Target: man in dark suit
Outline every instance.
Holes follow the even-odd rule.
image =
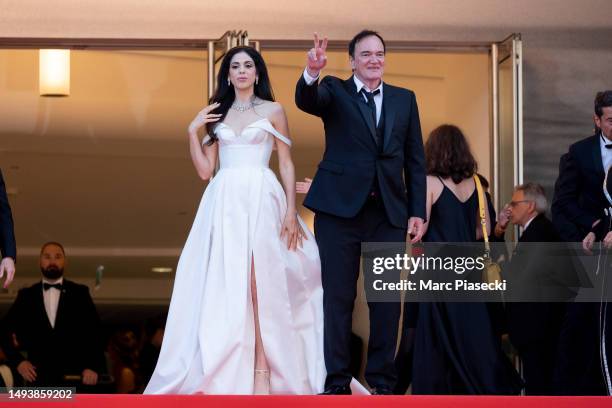
[[[11,210],[9,204],[2,172],[0,170],[0,253],[1,257],[0,266],[0,279],[2,279],[6,273],[4,288],[7,288],[14,278],[15,271],[16,247],[13,222]]]
[[[551,209],[554,223],[563,241],[574,242],[581,242],[603,216],[608,204],[603,192],[603,183],[606,169],[612,165],[612,90],[597,93],[594,104],[594,120],[597,130],[594,135],[579,141],[570,146],[568,153],[562,156],[559,167],[559,175],[555,185],[555,192]],[[602,374],[599,353],[599,303],[574,303],[569,306],[561,334],[560,349],[560,361],[557,365],[556,386],[559,392],[576,395],[607,394]]]
[[[319,82],[320,71],[326,66],[326,38],[321,43],[315,33],[315,46],[308,54],[307,66],[296,87],[296,104],[301,110],[321,118],[325,127],[325,152],[303,205],[315,212],[314,228],[321,258],[324,295],[324,350],[327,374],[324,394],[350,394],[350,340],[353,308],[359,271],[361,242],[405,242],[407,231],[417,241],[421,238],[425,213],[425,176],[424,155],[418,109],[414,92],[382,83],[385,53],[384,39],[374,31],[364,30],[355,36],[349,44],[349,57],[354,75],[345,81],[329,75]],[[365,377],[375,394],[390,394],[396,382],[394,363],[400,308],[399,302],[369,302],[370,318],[370,333]],[[370,273],[366,273],[365,280],[367,286]]]
[[[571,270],[561,267],[565,263],[560,252],[560,237],[551,221],[545,216],[547,202],[543,188],[539,184],[527,183],[516,187],[508,207],[509,221],[522,227],[523,231],[508,265],[503,269],[503,277],[508,281],[509,289],[506,306],[507,327],[511,342],[517,349],[523,365],[523,375],[525,382],[526,395],[553,395],[553,377],[557,354],[558,341],[562,322],[565,315],[565,300],[572,295],[564,283]],[[499,227],[505,230],[507,222]]]
[[[605,91],[598,94],[595,100],[594,122],[598,130],[594,135],[579,141],[571,145],[568,153],[561,157],[559,169],[559,175],[555,185],[555,192],[551,208],[553,219],[553,223],[557,226],[563,240],[569,242],[581,242],[595,224],[603,215],[603,211],[608,205],[602,188],[606,170],[612,163],[612,91]]]
[[[66,376],[80,376],[82,385],[96,385],[99,371],[103,368],[104,360],[100,341],[99,318],[87,287],[64,279],[65,253],[60,243],[48,242],[41,248],[40,265],[43,277],[41,282],[20,290],[15,301],[4,318],[1,344],[10,362],[27,383],[36,386],[65,386],[69,384]],[[27,360],[20,352],[27,352]],[[14,346],[16,341],[18,349]]]

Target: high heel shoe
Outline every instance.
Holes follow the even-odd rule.
[[[270,371],[268,370],[254,369],[254,395],[270,395]]]

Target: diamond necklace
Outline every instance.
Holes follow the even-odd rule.
[[[254,99],[247,104],[241,104],[236,101],[232,104],[231,108],[239,112],[244,112],[253,108],[254,104]]]

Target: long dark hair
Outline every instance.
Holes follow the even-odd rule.
[[[456,184],[467,178],[473,177],[477,170],[477,163],[472,154],[468,143],[465,137],[461,131],[457,126],[445,124],[438,127],[432,131],[425,145],[425,149],[427,174],[437,176],[444,178],[450,177],[453,181]]]
[[[137,338],[134,332],[128,329],[121,329],[113,334],[110,341],[109,348],[109,353],[115,358],[116,362],[126,367],[133,369],[138,369],[138,359],[139,355]]]
[[[263,100],[274,101],[273,93],[267,69],[264,61],[260,53],[252,47],[246,46],[239,46],[231,49],[227,52],[222,61],[217,78],[217,87],[214,94],[209,102],[211,104],[217,102],[221,105],[210,113],[222,114],[217,122],[207,123],[206,128],[208,134],[211,138],[209,144],[213,143],[218,139],[214,132],[216,125],[224,120],[235,99],[235,93],[234,86],[228,83],[229,72],[232,58],[240,52],[244,52],[250,56],[254,62],[258,80],[254,87],[254,92],[255,96]]]
[[[138,340],[136,335],[132,330],[126,329],[121,329],[112,336],[108,349],[110,358],[112,363],[112,371],[113,375],[117,381],[117,386],[119,386],[119,380],[122,376],[123,370],[127,368],[134,374],[134,388],[128,391],[131,393],[139,392],[142,385],[142,378],[140,374],[139,353]]]

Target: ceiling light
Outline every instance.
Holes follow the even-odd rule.
[[[39,90],[40,96],[69,96],[70,92],[70,50],[50,49],[43,49],[39,51]]]
[[[173,268],[169,267],[152,267],[151,270],[152,272],[157,273],[171,273],[173,270]]]

